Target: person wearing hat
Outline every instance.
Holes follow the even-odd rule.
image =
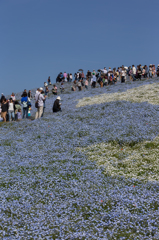
[[[59,95],[54,102],[53,107],[53,112],[56,112],[61,111],[61,105],[60,101],[61,99]]]
[[[43,90],[42,86],[40,89],[39,87],[39,89],[35,96],[35,100],[38,104],[37,111],[35,115],[35,119],[40,118],[41,118],[41,117],[43,113],[43,104],[46,97],[47,96],[45,96],[42,94]]]

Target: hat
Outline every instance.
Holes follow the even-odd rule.
[[[41,87],[38,89],[41,91],[43,91],[43,88]]]
[[[61,100],[60,96],[58,96],[57,99],[60,100]]]

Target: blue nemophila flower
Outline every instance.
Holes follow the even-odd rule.
[[[33,121],[26,120],[1,127],[0,144],[0,226],[0,237],[6,239],[105,239],[153,239],[158,238],[159,219],[158,215],[159,205],[159,193],[157,167],[158,149],[158,139],[159,125],[158,120],[159,108],[157,104],[152,104],[152,95],[149,101],[137,101],[137,97],[131,102],[126,99],[126,91],[132,93],[135,87],[141,86],[149,88],[149,81],[140,83],[120,84],[103,89],[91,89],[87,91],[68,93],[61,95],[62,103],[62,112],[55,114],[50,112],[55,98],[51,97],[46,100],[45,116],[41,119]],[[117,99],[99,104],[89,105],[77,108],[78,99],[87,98],[106,93],[114,94],[119,92],[123,94],[123,99]],[[149,95],[154,94],[152,85]],[[33,104],[33,116],[35,111]]]

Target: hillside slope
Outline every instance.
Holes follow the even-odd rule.
[[[104,88],[89,89],[89,91],[71,92],[69,84],[65,84],[65,93],[61,94],[62,104],[62,112],[52,114],[52,107],[55,97],[51,95],[46,101],[45,114],[43,118],[32,121],[26,120],[1,125],[0,144],[0,210],[0,237],[4,239],[159,239],[159,166],[158,162],[159,130],[159,107],[157,99],[159,90],[159,81],[155,80],[120,84]],[[33,116],[35,113],[34,102],[33,104]],[[21,98],[19,93],[16,98]]]

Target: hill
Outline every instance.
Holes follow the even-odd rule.
[[[2,124],[0,138],[0,188],[1,192],[0,199],[0,237],[4,239],[159,239],[159,162],[158,157],[159,135],[159,95],[159,79],[150,80],[118,84],[104,88],[91,89],[84,91],[71,92],[69,83],[65,84],[65,93],[61,94],[62,104],[62,112],[52,114],[52,105],[56,97],[50,95],[46,102],[45,114],[43,118],[34,121],[24,120],[17,122]],[[35,114],[34,103],[33,104],[33,115]],[[17,98],[20,98],[20,94],[16,94]]]

